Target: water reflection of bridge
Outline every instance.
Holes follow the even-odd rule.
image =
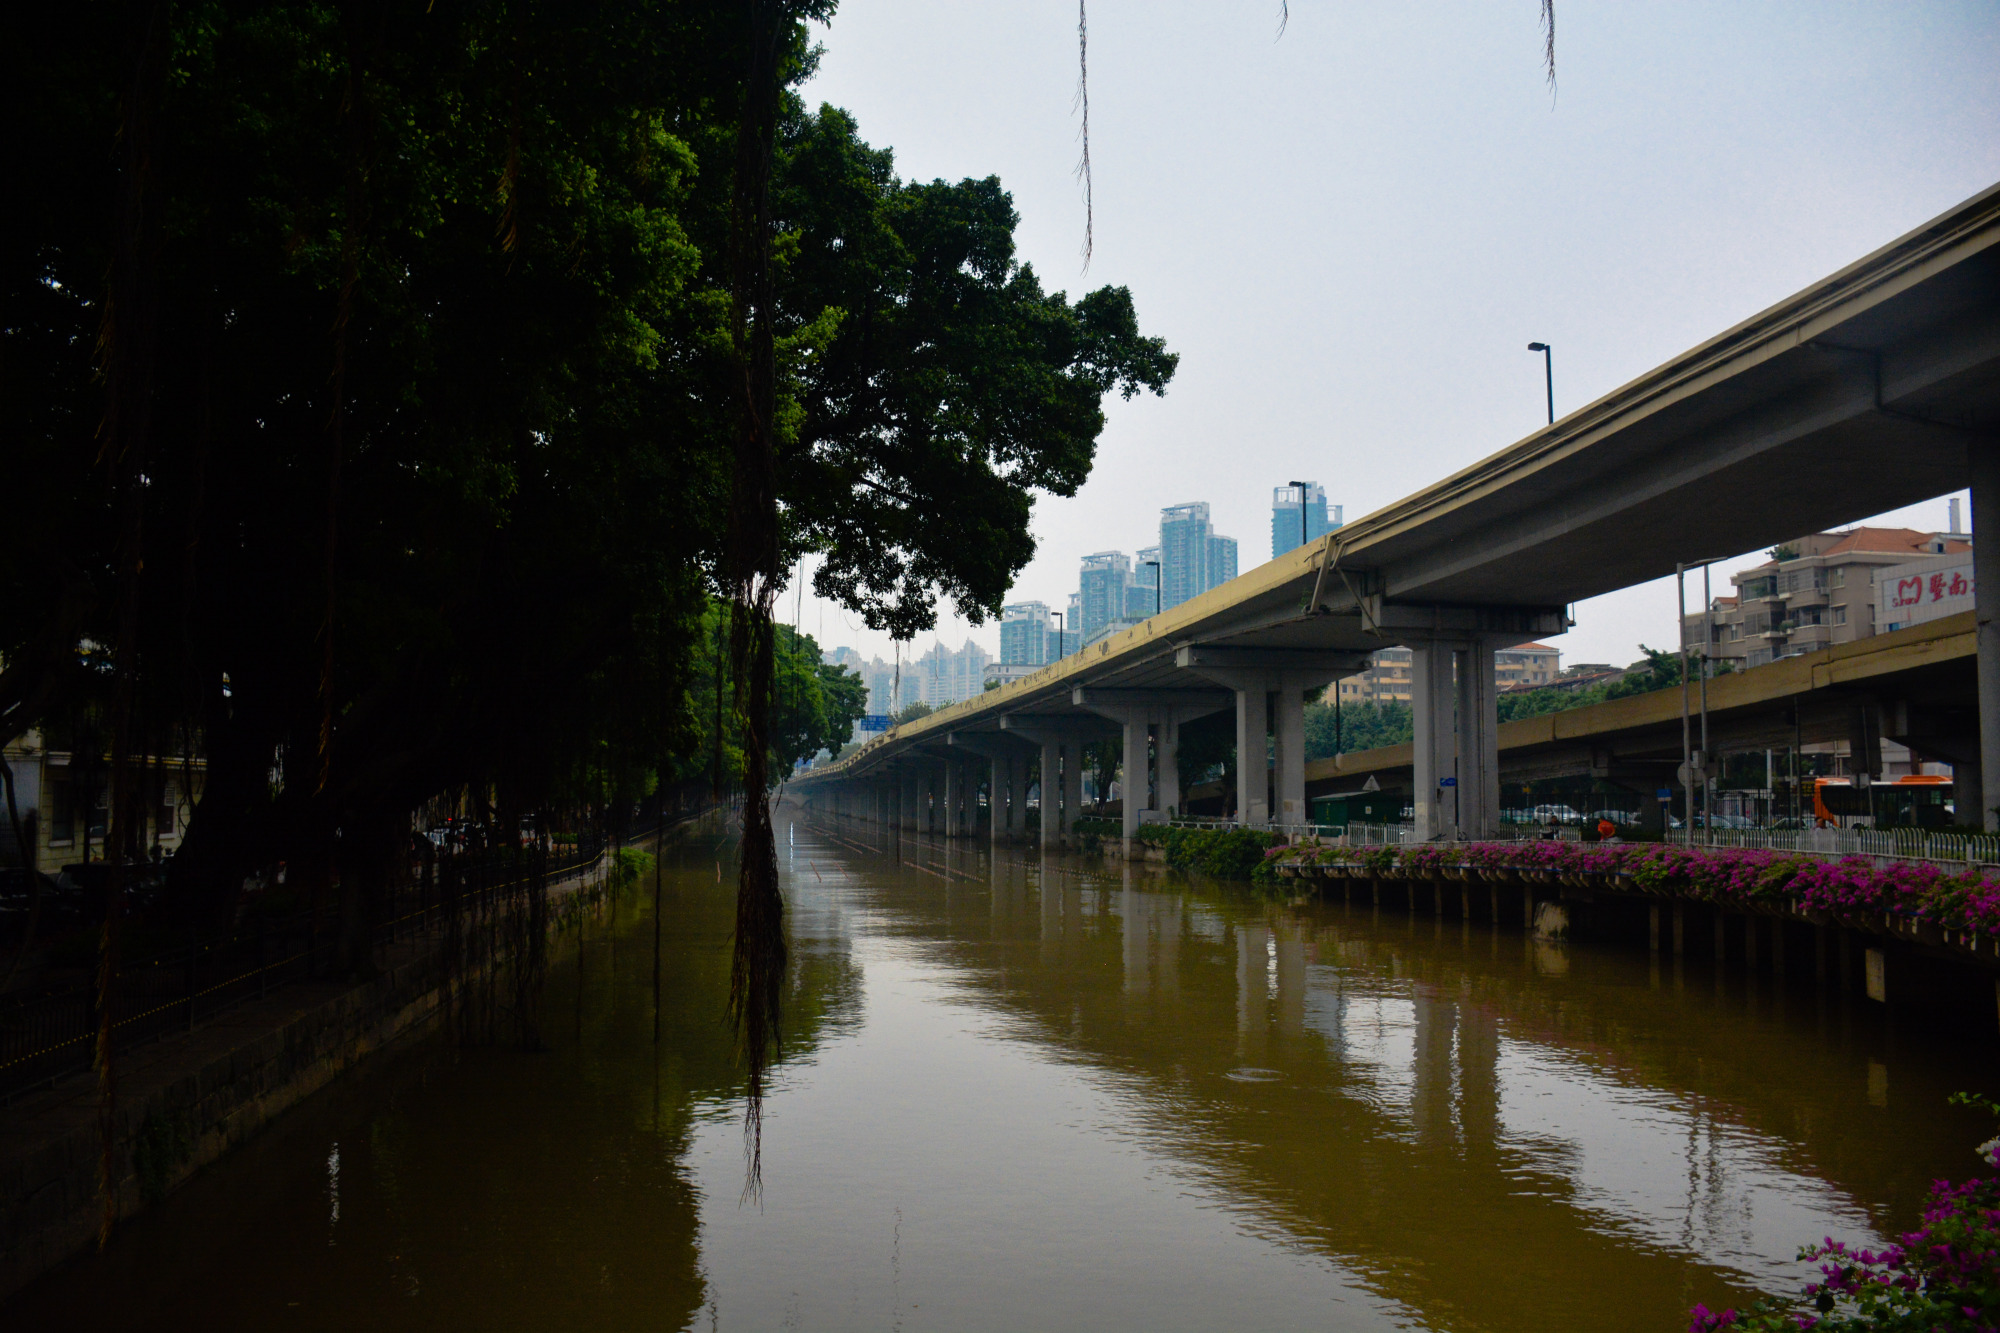
[[[1907,1219],[1927,1178],[1957,1167],[1962,1129],[1943,1115],[1943,1068],[1838,1005],[1736,978],[1719,991],[1703,968],[1677,976],[1624,953],[1532,943],[1518,933],[1424,916],[1223,896],[1134,869],[1108,878],[1070,862],[1001,860],[925,844],[925,873],[905,872],[888,908],[911,915],[970,980],[978,1003],[1006,1013],[1048,1046],[1115,1078],[1147,1140],[1206,1183],[1251,1227],[1274,1229],[1443,1326],[1469,1308],[1538,1310],[1551,1326],[1618,1326],[1620,1312],[1719,1297],[1784,1280],[1795,1245],[1831,1231],[1857,1236]],[[1890,1145],[1884,1108],[1868,1100],[1892,1068],[1901,1138]]]

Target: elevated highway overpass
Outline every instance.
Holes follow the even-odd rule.
[[[1707,685],[1711,748],[1720,754],[1846,740],[1860,756],[1882,736],[1960,768],[1977,764],[1975,613],[1964,613],[1717,677]],[[1499,724],[1499,770],[1503,782],[1578,776],[1601,778],[1646,792],[1674,785],[1682,753],[1683,700],[1679,689],[1666,689]],[[1413,745],[1405,744],[1352,752],[1305,765],[1308,797],[1358,790],[1372,776],[1383,788],[1409,788],[1413,771]]]
[[[1498,824],[1500,749],[1492,655],[1498,646],[1564,631],[1574,602],[1672,573],[1677,566],[1748,550],[1970,486],[1976,531],[1989,514],[2000,528],[2000,189],[1999,185],[1542,430],[1420,491],[1026,678],[884,734],[845,759],[793,779],[800,796],[893,824],[911,824],[920,806],[947,833],[969,832],[972,787],[989,772],[996,838],[1022,830],[1026,757],[1037,750],[1058,800],[1043,835],[1060,837],[1080,803],[1080,746],[1112,733],[1123,737],[1128,837],[1146,809],[1180,805],[1175,759],[1182,724],[1215,712],[1234,711],[1238,755],[1270,754],[1269,767],[1239,762],[1238,813],[1251,824],[1305,821],[1304,696],[1332,680],[1362,670],[1373,651],[1398,643],[1414,650],[1415,738],[1411,754],[1417,829],[1421,837],[1484,837]],[[1983,811],[1989,802],[1970,796],[1974,774],[2000,771],[2000,542],[1976,542],[1978,728],[1959,808]]]

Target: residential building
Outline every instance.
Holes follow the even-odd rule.
[[[1239,572],[1239,548],[1236,539],[1212,534],[1207,540],[1207,584],[1205,590],[1216,587],[1235,579]]]
[[[1124,616],[1103,622],[1088,636],[1082,642],[1081,647],[1088,647],[1116,633],[1142,624],[1147,617],[1143,616]]]
[[[1411,703],[1413,696],[1413,651],[1406,647],[1382,649],[1372,656],[1370,669],[1361,674],[1338,681],[1339,697],[1342,703],[1388,702]]]
[[[1411,703],[1413,696],[1414,654],[1407,646],[1383,649],[1372,655],[1369,671],[1339,681],[1339,698],[1344,704],[1375,702]],[[1558,649],[1542,643],[1527,643],[1496,651],[1495,676],[1500,690],[1550,687],[1561,678]]]
[[[105,860],[110,806],[110,755],[95,744],[78,751],[73,738],[63,732],[32,729],[6,744],[3,757],[12,778],[14,812],[22,823],[19,843],[0,791],[0,867],[19,867],[28,862],[51,873],[70,863]],[[204,757],[143,756],[133,759],[133,790],[143,794],[132,852],[147,857],[156,847],[163,856],[177,851],[205,782],[206,765]],[[21,856],[24,843],[30,857]]]
[[[987,663],[983,672],[983,686],[989,688],[995,685],[1010,684],[1034,674],[1040,667],[1032,664],[1018,663],[1011,663],[995,660]]]
[[[1128,617],[1145,618],[1164,608],[1164,568],[1162,564],[1160,547],[1142,548],[1135,557],[1132,584],[1128,586],[1124,614]]]
[[[1285,486],[1274,488],[1272,510],[1272,559],[1343,525],[1342,506],[1328,506],[1323,488],[1316,483],[1307,482],[1303,487]]]
[[[1883,632],[1895,625],[1917,623],[1918,614],[1935,607],[1970,605],[1970,538],[1967,534],[1866,526],[1842,532],[1808,534],[1774,549],[1766,562],[1730,576],[1738,595],[1715,597],[1707,615],[1711,659],[1746,668]],[[1695,611],[1683,623],[1687,642],[1698,647],[1704,639],[1704,614]],[[1917,576],[1923,579],[1921,593],[1909,589],[1909,600],[1898,603],[1898,591]],[[1897,574],[1886,598],[1882,594],[1882,579],[1893,569]],[[1955,589],[1951,570],[1964,567],[1964,587]],[[1932,574],[1941,575],[1937,599],[1930,598]]]
[[[1203,501],[1163,508],[1160,523],[1161,609],[1172,608],[1236,577],[1238,570],[1237,541],[1213,532],[1209,505]]]
[[[1080,620],[1075,626],[1084,642],[1090,641],[1103,624],[1126,615],[1127,591],[1133,583],[1131,561],[1121,551],[1103,551],[1083,557],[1080,581]]]
[[[1553,685],[1560,675],[1560,649],[1541,643],[1528,643],[1497,651],[1495,672],[1498,689],[1517,690],[1543,688]]]
[[[1040,600],[1004,605],[1001,619],[999,663],[1037,667],[1052,660],[1051,652],[1055,647],[1056,629],[1054,619],[1048,605]]]
[[[983,691],[986,666],[992,656],[983,647],[968,639],[958,651],[949,650],[940,642],[912,663],[920,692],[916,697],[934,709],[973,697]]]

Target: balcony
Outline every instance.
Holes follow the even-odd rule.
[[[1829,590],[1823,587],[1806,587],[1784,594],[1783,600],[1789,607],[1813,606],[1826,605],[1830,599]]]

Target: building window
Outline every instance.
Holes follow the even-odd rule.
[[[67,776],[52,778],[50,786],[51,802],[50,839],[52,843],[72,843],[75,836],[75,823],[71,784]]]
[[[1845,568],[1834,568],[1828,572],[1828,586],[1832,588],[1840,588],[1845,586]]]
[[[1833,607],[1833,623],[1836,625],[1843,625],[1847,623],[1847,607],[1844,605],[1838,605]]]
[[[175,825],[178,801],[178,790],[175,782],[163,779],[160,784],[158,805],[155,812],[156,838],[170,838],[175,836]]]

